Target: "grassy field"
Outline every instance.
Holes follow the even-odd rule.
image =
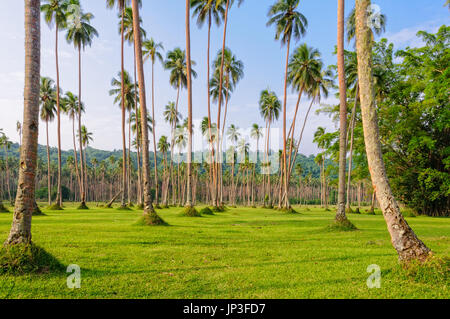
[[[331,232],[326,229],[335,214],[318,208],[298,208],[299,215],[286,214],[274,210],[241,208],[230,209],[226,212],[199,218],[178,217],[181,208],[162,209],[158,213],[171,225],[166,227],[144,227],[134,225],[143,212],[137,210],[128,212],[114,209],[97,209],[92,203],[90,211],[76,211],[73,205],[60,212],[51,212],[43,210],[46,216],[33,217],[33,241],[45,249],[65,265],[76,264],[81,267],[81,289],[67,289],[65,273],[16,276],[0,275],[0,298],[293,298],[449,298],[448,281],[433,282],[416,280],[402,275],[383,218],[379,215],[350,215],[351,220],[360,230],[349,232]],[[450,256],[450,219],[440,218],[417,217],[407,219],[420,238],[436,253],[442,256]],[[367,289],[366,280],[371,275],[365,271],[370,264],[378,264],[382,271],[381,289]],[[0,242],[4,241],[9,231],[12,214],[0,214]]]

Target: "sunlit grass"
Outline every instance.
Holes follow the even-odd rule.
[[[363,208],[361,216],[353,214],[348,217],[359,230],[349,232],[327,231],[335,212],[326,212],[318,207],[294,207],[299,214],[290,214],[268,209],[234,208],[197,218],[179,217],[184,208],[158,209],[158,214],[168,223],[169,227],[140,227],[135,224],[143,214],[141,210],[122,211],[115,209],[96,208],[95,204],[89,203],[89,210],[77,210],[75,204],[66,206],[64,211],[43,210],[46,216],[33,217],[33,241],[65,265],[76,264],[81,267],[81,289],[69,290],[66,285],[66,274],[62,273],[16,276],[0,275],[0,298],[377,298],[449,298],[448,282],[432,283],[412,280],[398,274],[397,254],[392,247],[383,217],[379,215],[367,215]],[[407,219],[420,238],[438,255],[450,255],[450,220],[443,218],[418,217]],[[381,289],[368,289],[366,283],[369,274],[366,270],[370,264],[380,265],[382,272]],[[0,214],[0,242],[6,239],[11,223],[12,213]]]

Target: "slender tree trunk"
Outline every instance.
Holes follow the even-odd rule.
[[[55,46],[56,68],[56,86],[57,92],[56,96],[57,110],[57,121],[58,155],[58,170],[57,189],[56,204],[60,207],[62,207],[61,180],[62,169],[61,156],[61,125],[60,110],[61,112],[60,105],[60,83],[59,68],[58,45],[58,31],[59,33],[58,23],[56,23],[56,37]]]
[[[192,86],[191,63],[190,24],[190,0],[186,0],[186,38],[187,72],[187,79],[188,101],[188,138],[187,171],[187,182],[186,207],[192,207],[192,187],[191,183],[192,177],[192,172],[191,168],[192,162],[192,118],[193,114],[192,105]]]
[[[48,198],[48,204],[50,207],[51,203],[51,177],[50,158],[49,141],[48,122],[48,118],[46,121],[46,129],[47,155],[47,174]]]
[[[83,149],[81,131],[81,104],[82,98],[81,75],[81,46],[80,44],[78,48],[79,68],[79,95],[78,122],[79,143],[80,151],[80,155],[81,177],[81,195],[80,193],[81,199],[81,207],[87,206],[86,205],[85,181],[85,174],[86,174],[84,165],[83,154]]]
[[[140,29],[139,23],[140,19],[138,3],[138,0],[132,0],[134,34],[135,48],[135,53],[137,65],[141,107],[141,122],[142,136],[143,158],[144,205],[144,215],[147,216],[152,217],[152,224],[161,224],[162,220],[157,215],[153,207],[151,195],[149,164],[149,145],[147,123],[147,112],[146,99],[145,84],[142,51],[142,47]]]
[[[226,7],[224,23],[223,39],[222,48],[221,64],[220,71],[219,96],[218,101],[218,106],[217,129],[217,147],[216,145],[217,153],[217,164],[216,162],[217,170],[217,177],[216,181],[215,190],[216,201],[215,206],[221,206],[217,201],[219,193],[219,186],[218,182],[219,182],[218,178],[222,171],[219,172],[219,165],[222,161],[222,154],[219,153],[220,147],[220,143],[221,137],[219,136],[220,132],[221,116],[222,98],[222,94],[224,77],[224,59],[226,40],[228,20],[228,16],[229,10],[230,0],[227,0]]]
[[[351,176],[353,161],[353,150],[354,136],[354,132],[356,113],[356,109],[359,93],[359,84],[357,83],[355,98],[354,106],[352,111],[352,115],[350,127],[351,134],[350,141],[349,165],[348,172],[348,176],[347,187],[348,191],[350,188],[351,182]],[[347,208],[349,209],[351,208],[350,197],[349,191],[347,193]]]
[[[31,228],[32,216],[35,206],[35,182],[38,146],[39,120],[40,67],[40,0],[25,0],[25,77],[24,100],[23,137],[20,159],[18,187],[16,196],[14,214],[10,234],[4,245],[28,244],[31,243]]]
[[[346,186],[346,180],[345,182],[346,172],[347,139],[346,132],[347,134],[347,95],[346,97],[347,90],[345,78],[344,49],[344,28],[345,18],[344,14],[345,4],[345,0],[338,0],[338,24],[337,28],[338,32],[337,37],[337,48],[338,70],[339,84],[340,106],[340,138],[339,143],[340,147],[339,154],[339,173],[338,196],[338,206],[335,219],[338,221],[342,221],[347,219],[345,212]]]
[[[154,61],[152,61],[152,127],[153,143],[154,155],[154,159],[155,189],[156,190],[155,197],[155,202],[157,206],[159,203],[159,189],[158,176],[158,172],[157,166],[158,164],[157,159],[157,155],[156,134],[155,113],[155,100],[154,79]]]
[[[286,209],[290,208],[289,200],[287,194],[288,189],[287,166],[287,146],[286,133],[287,101],[287,96],[288,74],[289,57],[290,49],[290,38],[288,38],[287,45],[286,63],[285,70],[284,96],[283,111],[283,170],[284,186],[285,200],[284,205]]]
[[[74,150],[74,157],[76,172],[79,189],[80,195],[82,192],[81,180],[80,176],[78,164],[78,158],[76,145],[75,132],[75,118],[73,118],[72,121],[73,140]]]
[[[125,124],[125,99],[124,92],[125,94],[124,72],[125,72],[124,67],[124,24],[125,6],[123,6],[121,14],[122,18],[121,23],[121,100],[122,122],[121,128],[122,130],[122,140],[123,148],[122,157],[123,161],[122,170],[122,187],[121,208],[126,207],[127,185],[127,172],[126,147]]]
[[[134,57],[134,69],[135,91],[135,107],[136,129],[136,142],[137,156],[138,176],[137,195],[138,199],[137,202],[138,206],[142,206],[142,177],[141,173],[140,154],[140,145],[139,138],[140,140],[139,131],[138,114],[139,110],[138,105],[137,79],[137,74],[136,57]],[[154,112],[153,114],[153,128],[152,130],[154,135],[155,130],[154,119]],[[153,109],[154,111],[154,106]]]
[[[379,134],[379,130],[374,98],[374,88],[372,64],[372,35],[367,22],[368,18],[367,14],[370,0],[356,0],[356,35],[358,66],[358,77],[360,84],[360,94],[363,125],[365,142],[370,174],[371,174],[372,182],[391,237],[391,241],[399,256],[399,261],[408,262],[412,260],[425,260],[430,254],[430,249],[419,239],[401,214],[399,207],[394,197],[388,180],[382,155]]]

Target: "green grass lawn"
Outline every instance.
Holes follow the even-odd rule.
[[[33,217],[33,242],[45,249],[65,265],[76,264],[81,267],[81,289],[69,290],[66,284],[67,273],[16,276],[0,275],[0,298],[247,298],[449,298],[448,281],[444,280],[436,283],[405,278],[399,271],[396,252],[392,247],[383,217],[379,215],[350,215],[351,220],[360,230],[351,232],[331,232],[326,230],[335,213],[312,207],[308,210],[297,208],[301,214],[295,215],[282,213],[274,210],[241,208],[231,209],[226,212],[198,218],[178,217],[181,208],[162,209],[158,212],[170,226],[166,227],[143,227],[134,225],[143,211],[121,211],[114,209],[96,209],[92,203],[90,211],[77,211],[73,205],[60,212],[43,210],[46,216]],[[450,256],[450,219],[440,218],[417,217],[407,219],[417,234],[437,255]],[[380,265],[382,272],[381,289],[367,289],[366,280],[371,275],[365,271],[370,264]],[[5,241],[11,224],[12,214],[0,214],[0,242]]]

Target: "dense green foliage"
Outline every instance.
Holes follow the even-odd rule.
[[[33,218],[33,241],[66,266],[77,263],[81,268],[81,289],[68,290],[66,283],[68,274],[55,272],[20,276],[0,275],[0,298],[233,298],[448,298],[448,276],[436,278],[440,273],[411,269],[412,277],[400,269],[383,218],[377,209],[375,216],[364,214],[349,217],[359,230],[347,232],[330,232],[327,228],[335,214],[310,206],[310,212],[304,207],[294,207],[300,214],[289,214],[267,209],[237,208],[199,218],[179,217],[182,207],[157,211],[171,226],[147,228],[134,225],[143,212],[138,210],[126,211],[95,208],[95,204],[89,202],[90,211],[78,211],[70,205],[62,212],[44,211],[48,216]],[[407,219],[417,234],[438,256],[448,255],[450,244],[450,220],[421,217]],[[367,267],[373,264],[379,265],[382,273],[381,289],[368,289],[366,283],[368,276]],[[7,237],[13,214],[0,214],[0,243]]]

